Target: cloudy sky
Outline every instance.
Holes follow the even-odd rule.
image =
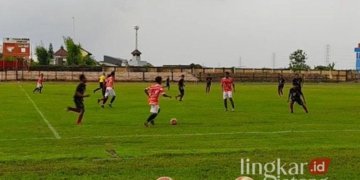
[[[94,54],[96,60],[102,60],[104,55],[130,59],[135,46],[135,37],[134,25],[139,25],[139,49],[142,53],[142,59],[148,61],[154,65],[173,64],[185,64],[196,63],[207,66],[216,67],[230,66],[255,67],[288,67],[288,55],[297,49],[302,49],[306,51],[309,57],[308,64],[312,66],[325,64],[326,45],[330,46],[330,62],[336,62],[336,68],[347,69],[354,69],[355,59],[353,49],[360,41],[360,25],[357,21],[360,17],[360,0],[354,0],[10,0],[0,0],[0,38],[9,37],[29,37],[33,46],[44,44],[45,48],[52,42],[56,51],[63,43],[62,36],[71,36],[86,49]]]

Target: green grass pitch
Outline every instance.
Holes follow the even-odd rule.
[[[81,126],[74,125],[78,114],[64,111],[67,106],[74,106],[72,99],[77,82],[45,82],[43,94],[32,94],[35,82],[0,82],[0,179],[36,179],[40,178],[59,179],[126,179],[153,180],[161,176],[169,176],[176,180],[187,179],[234,179],[240,175],[240,159],[249,158],[253,162],[270,162],[279,158],[286,162],[308,162],[315,157],[327,157],[332,159],[327,175],[313,176],[307,171],[298,178],[360,179],[360,131],[359,118],[360,96],[358,84],[306,84],[303,88],[310,114],[306,114],[299,105],[295,105],[295,113],[290,115],[286,96],[290,85],[286,84],[283,98],[276,95],[277,85],[270,83],[237,83],[234,98],[236,107],[234,112],[224,112],[221,89],[218,83],[214,83],[210,94],[205,94],[205,84],[187,83],[184,101],[180,102],[174,99],[160,98],[161,111],[154,127],[145,128],[143,123],[149,114],[147,99],[143,91],[150,83],[116,83],[117,98],[112,108],[100,108],[96,101],[100,96],[100,92],[93,94],[92,90],[97,87],[97,83],[88,83],[87,92],[92,96],[85,99],[86,112]],[[167,93],[173,97],[178,94],[175,82]],[[178,119],[178,126],[169,125],[169,120],[174,117]],[[263,175],[253,175],[253,179],[264,179]],[[59,140],[53,133],[58,132]],[[38,107],[39,112],[35,109],[34,104]],[[285,175],[281,179],[290,177]]]

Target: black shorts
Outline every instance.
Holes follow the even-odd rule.
[[[279,84],[278,87],[278,89],[280,89],[284,88],[284,84]]]
[[[102,82],[100,82],[99,85],[100,88],[104,88],[104,83]]]
[[[207,83],[206,85],[207,87],[211,87],[211,83]]]
[[[74,102],[75,104],[77,109],[84,109],[84,107],[83,100],[78,98],[74,98]]]
[[[184,88],[179,88],[179,91],[181,95],[184,95],[184,91],[185,92]]]
[[[300,106],[304,105],[303,101],[299,98],[290,99],[292,100],[292,103],[296,103],[295,102],[300,105],[302,105]]]

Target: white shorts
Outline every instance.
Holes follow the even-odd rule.
[[[232,98],[232,91],[226,91],[224,92],[223,93],[223,99]]]
[[[149,105],[151,106],[150,111],[152,113],[158,113],[160,107],[158,106],[160,105]]]
[[[36,87],[39,88],[43,87],[41,86],[43,85],[39,83],[38,82]]]
[[[105,97],[112,96],[112,97],[116,96],[115,91],[110,87],[108,87],[106,88]]]

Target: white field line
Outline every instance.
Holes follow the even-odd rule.
[[[76,139],[98,139],[119,138],[128,138],[155,137],[174,137],[195,136],[206,136],[223,135],[227,135],[248,134],[281,134],[302,133],[322,133],[343,132],[353,132],[360,133],[360,129],[346,129],[342,130],[298,130],[276,131],[259,131],[239,132],[217,133],[196,133],[174,134],[152,134],[148,135],[144,134],[122,135],[114,136],[93,136],[85,137],[87,136],[67,137],[61,139],[69,139],[67,140]],[[0,141],[13,141],[32,140],[48,140],[55,139],[56,138],[41,137],[37,138],[33,138],[15,139],[0,139]]]
[[[45,123],[46,123],[48,127],[52,132],[55,138],[57,139],[61,139],[61,138],[57,131],[56,130],[50,123],[46,118],[42,112],[40,110],[36,104],[29,95],[20,84],[19,86],[21,89],[25,94],[29,100],[33,105],[36,110],[42,118]]]

